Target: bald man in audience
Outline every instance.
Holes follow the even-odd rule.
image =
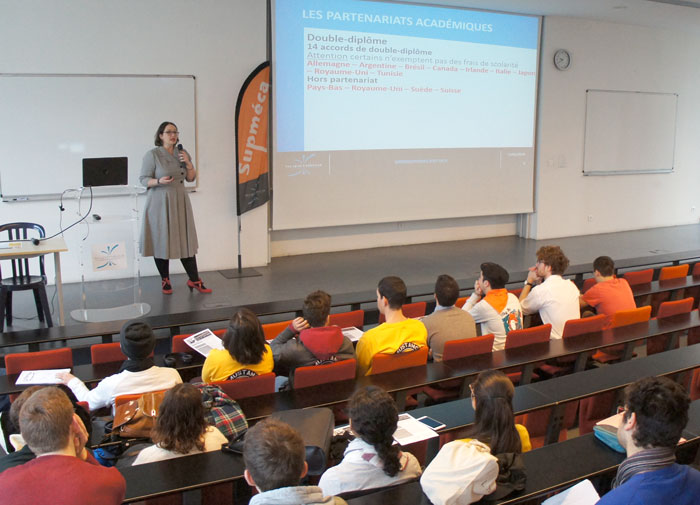
[[[88,441],[88,433],[82,421],[74,412],[72,404],[65,393],[56,387],[46,387],[34,393],[21,408],[19,420],[22,437],[37,458],[0,473],[0,486],[3,502],[14,505],[60,504],[83,505],[118,505],[124,500],[126,486],[125,480],[117,469],[102,467],[87,450],[85,446]]]
[[[529,271],[526,281],[520,296],[520,304],[525,315],[532,314],[538,312],[544,324],[552,324],[551,339],[561,339],[566,321],[580,318],[579,291],[574,283],[562,277],[569,265],[569,261],[559,246],[543,246],[537,252],[537,262]]]

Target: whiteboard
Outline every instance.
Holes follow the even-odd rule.
[[[192,76],[101,75],[67,74],[0,74],[0,192],[4,201],[59,194],[68,189],[82,186],[82,159],[127,156],[130,186],[137,185],[143,156],[154,144],[154,134],[162,121],[172,121],[177,125],[181,142],[192,156],[196,167],[195,80]]]
[[[604,175],[672,172],[674,167],[675,138],[678,95],[673,93],[657,93],[633,91],[587,90],[583,173],[587,175]]]

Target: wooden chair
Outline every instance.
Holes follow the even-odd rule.
[[[194,333],[189,333],[187,334],[182,334],[176,335],[172,337],[171,346],[172,352],[182,352],[189,353],[196,352],[188,345],[183,341]],[[218,329],[211,332],[221,338],[227,330],[225,329]]]
[[[385,354],[383,353],[377,354],[372,358],[371,367],[372,370],[371,375],[389,372],[406,368],[421,366],[426,365],[429,350],[427,346],[422,346],[419,350],[408,352],[404,352],[396,354]]]
[[[275,392],[275,375],[273,372],[252,377],[248,377],[225,381],[213,382],[212,384],[220,386],[223,391],[230,397],[236,400],[251,397],[267,394],[271,394]]]
[[[615,328],[649,321],[651,313],[651,305],[646,306],[624,311],[619,311],[612,315],[611,320],[611,328]],[[608,363],[622,359],[621,355],[626,345],[617,345],[598,350],[591,358],[602,363]]]
[[[428,302],[423,301],[407,304],[402,305],[402,311],[405,317],[410,318],[416,318],[424,316],[426,311],[427,303]],[[379,318],[379,324],[385,322],[385,318],[383,314],[380,313]]]
[[[12,276],[3,278],[0,269],[0,332],[4,331],[5,320],[8,326],[12,326],[12,294],[16,291],[32,290],[37,311],[38,318],[40,322],[46,321],[48,328],[53,326],[50,307],[46,292],[46,277],[44,263],[44,255],[40,255],[38,259],[39,275],[30,275],[30,258],[14,259],[7,260],[11,263]],[[32,238],[45,238],[45,229],[40,224],[25,222],[17,222],[0,225],[0,233],[7,232],[7,237],[10,241],[17,240],[26,240]]]
[[[272,340],[289,326],[292,320],[283,321],[272,323],[262,324],[262,328],[265,336],[265,339],[269,341]]]
[[[518,330],[512,330],[506,335],[505,350],[549,341],[551,333],[551,324],[547,324]],[[514,384],[518,384],[522,378],[522,367],[515,367],[504,371]],[[534,373],[533,377],[537,377]]]
[[[488,335],[450,341],[446,342],[443,351],[443,361],[453,360],[481,354],[486,354],[492,352],[494,337],[493,333]],[[461,379],[457,379],[440,383],[439,387],[431,386],[426,386],[422,391],[435,402],[440,402],[458,398],[460,395],[460,390],[463,380]]]
[[[691,312],[695,300],[691,297],[676,301],[669,301],[661,303],[656,317],[658,319]],[[661,335],[647,339],[646,345],[647,347],[647,356],[661,352],[667,349],[670,340],[678,335],[670,334],[665,335]],[[674,348],[678,347],[678,341],[676,337],[676,341]]]
[[[566,339],[575,336],[602,331],[608,321],[608,316],[601,314],[596,316],[585,318],[570,320],[566,322],[562,334],[562,339]],[[551,363],[545,364],[539,367],[539,370],[550,376],[559,376],[573,371],[573,364],[576,360],[578,356],[573,355],[558,358]]]
[[[330,314],[329,325],[334,325],[342,328],[355,326],[362,331],[364,324],[364,310],[359,309],[359,310],[352,311],[334,314]]]
[[[294,389],[298,389],[333,382],[348,380],[354,380],[356,372],[356,359],[348,359],[333,363],[311,366],[299,367],[295,369],[293,383]]]

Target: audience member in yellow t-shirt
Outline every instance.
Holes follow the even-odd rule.
[[[248,309],[244,308],[237,311],[229,322],[229,326],[222,339],[225,350],[212,350],[205,360],[202,371],[202,378],[205,383],[260,375],[272,372],[274,364],[272,352],[270,346],[266,343],[261,325],[256,315]]]
[[[405,283],[398,277],[390,276],[384,278],[379,282],[377,290],[377,305],[379,312],[385,316],[386,322],[364,333],[358,342],[356,349],[358,376],[371,374],[371,362],[374,355],[381,353],[392,354],[401,352],[412,351],[427,345],[427,331],[422,322],[405,317],[401,309],[406,297],[407,291]]]

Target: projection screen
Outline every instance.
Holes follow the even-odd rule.
[[[273,230],[357,224],[521,213],[533,211],[534,142],[540,31],[540,17],[446,7],[363,0],[277,0],[272,2],[272,23],[273,147]]]

